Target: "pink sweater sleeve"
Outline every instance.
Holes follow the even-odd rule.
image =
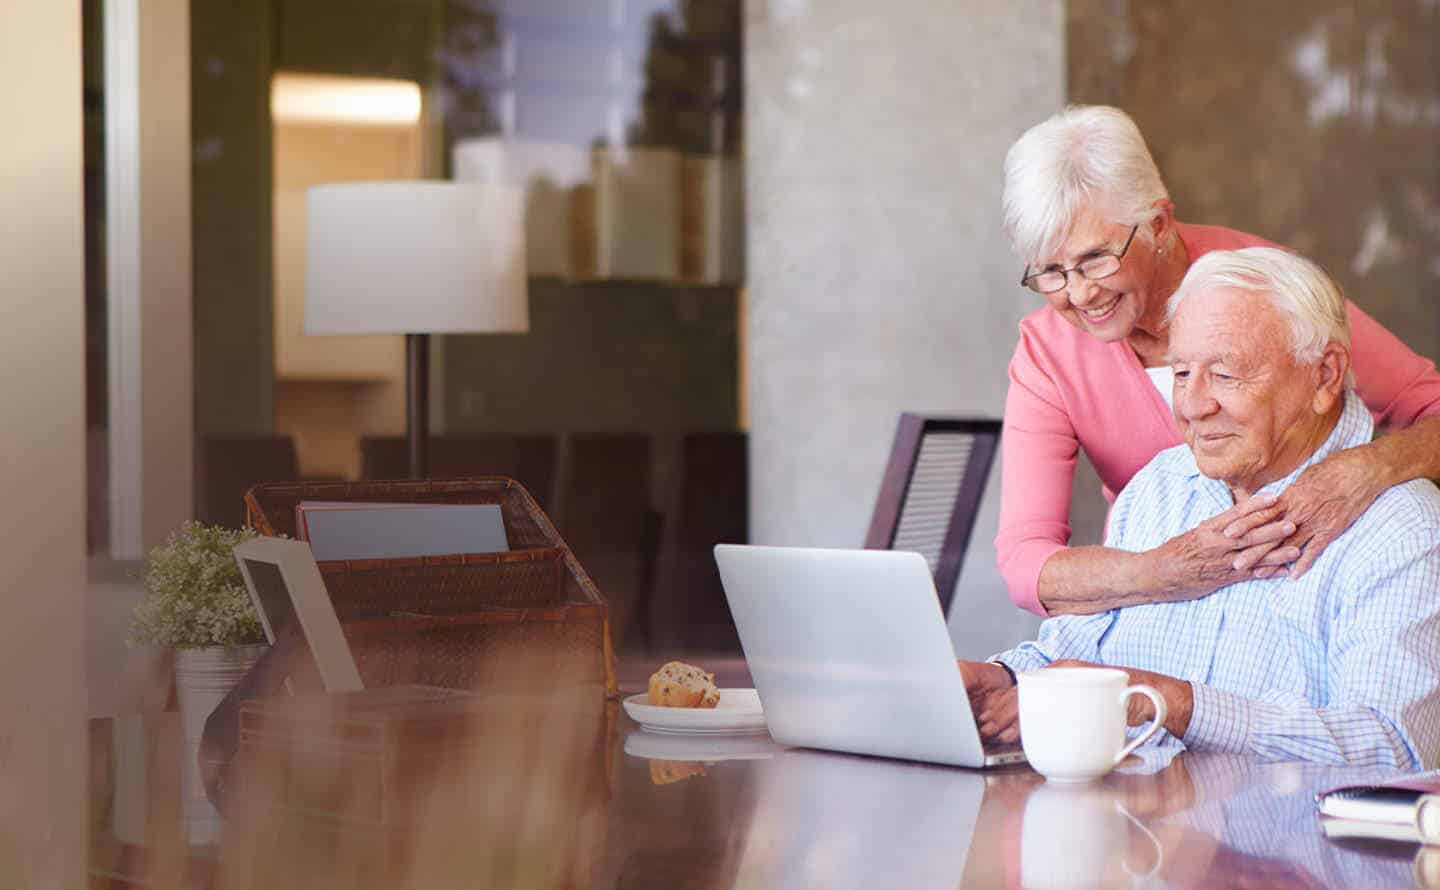
[[[1038,598],[1038,579],[1045,560],[1066,546],[1070,538],[1069,513],[1071,490],[1079,445],[1076,433],[1053,381],[1037,356],[1035,340],[1022,324],[1020,339],[1010,364],[1010,376],[1001,441],[1002,490],[999,529],[996,541],[998,564],[1013,601],[1022,608],[1044,617],[1046,613]]]
[[[1377,427],[1404,428],[1425,417],[1440,415],[1440,377],[1434,362],[1413,352],[1398,338],[1351,302],[1348,306],[1351,329],[1351,360],[1357,383],[1357,392],[1375,417]]]

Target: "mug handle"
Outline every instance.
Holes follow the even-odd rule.
[[[1155,717],[1145,731],[1124,747],[1114,758],[1113,765],[1117,765],[1160,730],[1167,715],[1166,703],[1160,693],[1151,686],[1141,684],[1128,687],[1120,694],[1120,702],[1123,707],[1130,696],[1136,694],[1143,694],[1152,702],[1156,711]]]

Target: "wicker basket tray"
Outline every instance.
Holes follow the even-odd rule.
[[[572,605],[595,605],[582,586],[567,573],[565,549],[555,547],[490,554],[477,554],[407,559],[320,562],[321,574],[340,620],[347,621],[387,618],[398,611],[421,613],[448,613],[471,610],[477,603],[489,608],[524,609],[552,609]]]
[[[608,696],[618,696],[606,601],[529,493],[517,482],[504,476],[461,479],[338,483],[268,483],[255,486],[245,496],[249,525],[264,535],[295,535],[295,506],[306,500],[500,505],[511,552],[319,563],[321,573],[366,686],[415,683],[471,689],[504,672],[503,665],[525,655],[556,659],[583,676],[589,663]]]

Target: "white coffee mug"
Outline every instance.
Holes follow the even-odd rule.
[[[1042,669],[1018,674],[1019,717],[1022,745],[1030,765],[1049,780],[1059,782],[1084,782],[1102,777],[1160,729],[1167,715],[1164,698],[1148,685],[1127,686],[1128,674],[1113,668],[1069,667]],[[1127,698],[1140,693],[1151,699],[1156,711],[1155,719],[1137,738],[1125,745]]]

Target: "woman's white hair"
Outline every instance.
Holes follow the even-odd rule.
[[[1173,320],[1179,306],[1188,296],[1221,288],[1231,288],[1266,296],[1288,322],[1292,354],[1298,364],[1312,364],[1320,359],[1328,343],[1337,342],[1349,348],[1350,330],[1345,297],[1339,287],[1323,269],[1308,259],[1278,248],[1252,247],[1233,251],[1213,251],[1205,254],[1193,263],[1166,307],[1167,322]],[[1349,372],[1345,381],[1348,389],[1354,385],[1353,372]]]
[[[1056,251],[1081,211],[1089,206],[1115,224],[1140,226],[1139,237],[1150,243],[1154,238],[1146,224],[1160,213],[1154,204],[1170,197],[1136,123],[1122,110],[1107,106],[1071,106],[1029,129],[1009,148],[1004,165],[1003,217],[1005,230],[1016,252],[1027,263],[1044,257]]]

